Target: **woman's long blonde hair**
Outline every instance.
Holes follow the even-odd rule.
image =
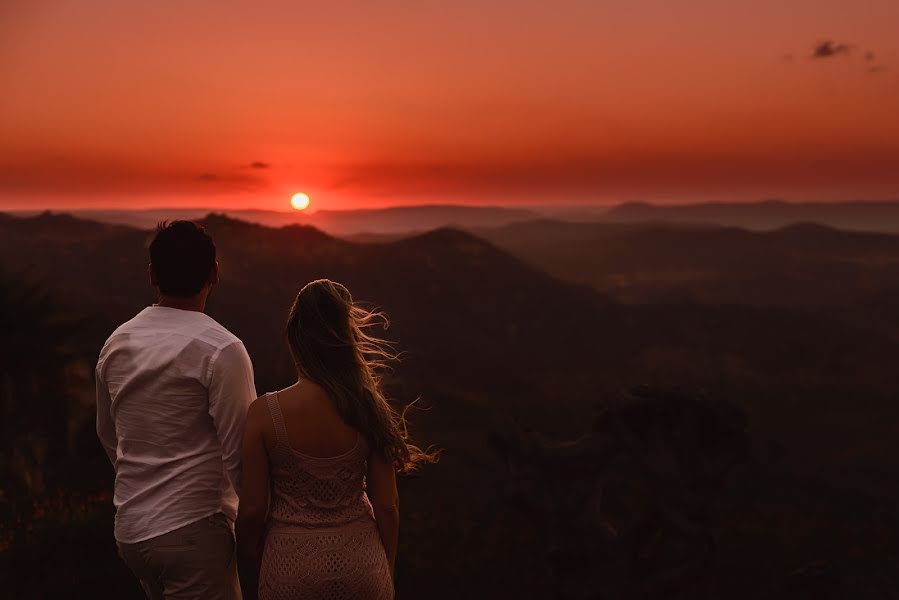
[[[398,472],[414,471],[421,463],[436,462],[439,453],[430,449],[423,450],[411,441],[406,427],[405,412],[399,413],[389,404],[381,389],[381,375],[399,356],[390,343],[365,332],[378,324],[386,329],[390,321],[383,312],[365,309],[354,302],[350,292],[341,284],[320,278],[308,284],[299,293],[289,312],[286,331],[289,347],[300,376],[321,386],[335,403],[341,418],[364,436],[371,449],[393,464]]]

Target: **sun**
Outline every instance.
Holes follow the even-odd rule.
[[[297,193],[292,196],[291,200],[291,204],[294,209],[299,210],[305,210],[309,206],[310,200],[307,194],[303,193]]]

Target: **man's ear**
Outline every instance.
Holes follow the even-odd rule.
[[[152,263],[148,263],[148,273],[150,285],[153,287],[158,287],[158,282]]]
[[[217,260],[216,260],[210,273],[208,281],[209,285],[215,285],[219,283],[219,264]]]

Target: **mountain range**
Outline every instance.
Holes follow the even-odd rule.
[[[445,449],[441,462],[401,482],[404,511],[397,585],[405,597],[456,598],[462,595],[550,597],[560,583],[545,559],[549,550],[528,534],[537,516],[509,503],[505,492],[529,473],[512,473],[486,444],[491,433],[508,420],[547,439],[579,439],[595,413],[603,414],[616,394],[644,383],[699,391],[744,413],[752,458],[723,487],[716,547],[719,556],[707,575],[717,597],[740,599],[775,597],[765,582],[822,559],[885,556],[899,541],[894,513],[899,491],[888,476],[899,468],[894,429],[899,413],[894,394],[899,385],[899,329],[890,315],[899,291],[899,236],[840,231],[807,223],[764,232],[727,227],[648,223],[578,223],[540,219],[385,236],[373,243],[348,240],[305,224],[270,227],[211,213],[199,219],[216,239],[222,277],[209,302],[208,313],[243,339],[254,362],[259,393],[290,384],[295,374],[282,336],[286,312],[302,284],[325,276],[346,284],[357,299],[385,309],[393,321],[383,335],[396,341],[406,357],[386,380],[389,394],[402,405],[419,396],[422,410],[411,411],[412,431],[421,442]],[[113,328],[154,300],[146,275],[150,228],[98,222],[46,212],[29,218],[0,215],[0,269],[6,276],[40,283],[59,312],[73,318],[89,365]],[[635,510],[636,491],[610,482],[605,502]],[[126,571],[103,566],[95,575],[98,586],[113,576],[132,583]],[[88,473],[110,474],[104,454],[97,448]],[[564,512],[569,494],[537,501]],[[592,540],[570,539],[565,552],[584,552]],[[84,437],[96,445],[88,417]]]
[[[731,202],[718,202],[687,204],[659,205],[644,203],[627,203],[615,206],[602,213],[598,220],[614,223],[654,222],[732,226],[755,230],[770,230],[798,223],[814,223],[841,229],[877,232],[899,232],[899,201],[887,202],[854,201],[832,202],[812,202],[794,203],[776,200],[757,202],[737,203]]]
[[[449,226],[465,227],[496,226],[534,218],[538,215],[532,211],[520,208],[454,205],[427,205],[419,206],[350,210],[320,210],[311,212],[244,209],[211,211],[207,208],[113,209],[76,209],[64,212],[83,219],[125,225],[143,229],[152,229],[161,221],[179,219],[200,220],[212,211],[241,220],[271,227],[280,227],[290,225],[304,225],[313,226],[332,235],[345,236],[361,233],[392,234],[405,234]],[[25,217],[37,215],[39,211],[16,211],[9,214]]]
[[[812,223],[844,230],[899,233],[899,202],[875,202],[861,201],[792,203],[775,200],[741,203],[727,202],[663,205],[633,202],[609,206],[592,205],[576,206],[526,206],[419,205],[375,209],[299,211],[286,212],[254,209],[214,210],[232,218],[273,227],[295,224],[313,226],[332,235],[365,240],[390,239],[442,227],[469,229],[496,227],[540,218],[560,221],[633,224],[644,223],[729,226],[758,231],[775,229],[801,223]],[[200,219],[210,212],[209,208],[162,208],[158,209],[76,209],[65,211],[79,218],[150,229],[163,220],[184,219]],[[40,211],[14,211],[17,216],[34,216]]]

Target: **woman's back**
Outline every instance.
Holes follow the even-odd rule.
[[[321,387],[303,378],[296,384],[277,393],[277,403],[284,420],[289,446],[302,454],[314,457],[334,457],[345,453],[355,445],[359,433],[344,422],[337,410],[335,404]],[[274,437],[266,442],[275,442]]]
[[[282,393],[268,394],[265,398],[273,425],[271,440],[266,435],[266,445],[270,463],[271,491],[269,521],[260,579],[260,598],[273,600],[283,598],[337,599],[348,598],[391,598],[393,594],[390,570],[365,490],[365,479],[369,449],[364,437],[341,421],[326,396],[315,385],[298,392],[302,384]]]
[[[262,548],[259,592],[263,600],[283,598],[331,599],[352,598],[385,600],[393,596],[392,576],[398,546],[399,506],[396,473],[414,470],[417,464],[437,461],[437,452],[423,451],[408,438],[403,417],[392,408],[379,384],[387,364],[399,358],[389,343],[367,333],[373,325],[387,326],[387,315],[358,305],[344,286],[322,278],[302,287],[289,311],[285,334],[299,379],[297,386],[258,398],[248,410],[243,447],[243,478],[238,527],[238,547],[247,564],[258,565]]]

